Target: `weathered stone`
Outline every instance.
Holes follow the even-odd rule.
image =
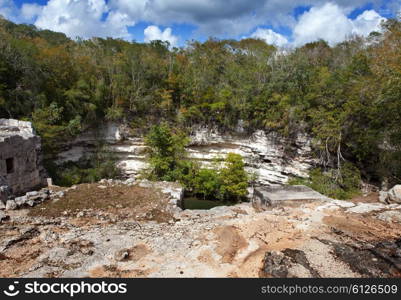
[[[307,258],[304,252],[299,250],[293,249],[286,249],[282,252],[276,251],[267,252],[263,263],[263,267],[261,272],[259,276],[264,277],[286,278],[293,277],[319,277],[319,273],[312,267],[311,267]]]
[[[8,200],[6,203],[6,210],[13,210],[17,209],[17,205],[15,201],[13,200]]]
[[[135,178],[129,178],[123,182],[125,183],[123,184],[130,185],[135,183]]]
[[[401,185],[397,185],[393,187],[393,188],[389,190],[388,195],[388,201],[390,202],[401,203]]]
[[[326,201],[331,199],[321,194],[306,186],[298,185],[293,186],[279,186],[257,187],[254,188],[253,202],[257,207],[262,206],[266,206],[275,205],[279,203],[298,201]]]
[[[5,180],[0,177],[0,201],[6,202],[11,193],[9,186],[7,185],[6,184]]]
[[[196,160],[204,167],[209,167],[214,159],[224,157],[231,152],[240,154],[244,159],[248,171],[258,175],[257,180],[259,184],[285,184],[290,176],[307,177],[309,169],[319,162],[312,156],[311,139],[302,133],[291,139],[285,138],[275,133],[267,133],[260,130],[248,135],[235,133],[230,135],[221,133],[214,128],[195,128],[190,136],[191,142],[187,148],[189,157]],[[115,153],[118,158],[117,166],[121,168],[126,177],[137,177],[143,169],[148,167],[146,156],[146,146],[142,136],[130,136],[126,133],[122,134],[122,125],[110,123],[96,129],[90,130],[65,145],[66,151],[59,154],[56,163],[60,163],[88,158],[96,149],[96,144],[99,139],[105,141],[107,145],[107,152]]]
[[[65,192],[64,191],[60,191],[56,193],[56,196],[60,198],[64,197],[65,196]]]
[[[114,259],[117,261],[124,261],[128,259],[130,255],[129,250],[127,249],[124,249],[117,251],[114,256]]]
[[[0,178],[4,178],[6,185],[11,189],[12,193],[17,195],[33,189],[42,185],[44,185],[45,171],[41,163],[41,146],[40,139],[35,133],[30,122],[21,121],[10,119],[0,119]]]
[[[380,191],[379,194],[379,201],[382,203],[387,203],[388,193],[389,192],[384,191]]]
[[[390,211],[385,211],[378,214],[377,217],[377,218],[386,222],[392,222],[401,223],[401,210],[388,210]]]
[[[10,218],[9,217],[8,215],[7,215],[2,211],[0,211],[0,224],[3,220],[4,221]]]
[[[4,210],[6,207],[5,203],[4,202],[0,200],[0,210]]]
[[[30,198],[35,197],[39,195],[39,192],[37,191],[29,191],[31,192],[27,192],[26,195],[26,196]]]
[[[27,203],[28,199],[27,196],[23,196],[19,197],[16,197],[14,200],[18,207],[22,206]]]

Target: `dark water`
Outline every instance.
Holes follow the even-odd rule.
[[[228,206],[233,205],[233,204],[229,202],[215,201],[205,200],[194,197],[185,197],[183,200],[182,204],[182,208],[185,209],[200,209],[205,210],[210,209],[214,207],[221,206]]]

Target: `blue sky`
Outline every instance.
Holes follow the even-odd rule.
[[[394,17],[401,9],[401,0],[334,0],[330,1],[322,0],[167,0],[0,0],[0,14],[15,22],[34,24],[38,27],[63,32],[72,38],[78,37],[89,38],[94,36],[113,37],[146,42],[156,39],[168,40],[173,46],[183,46],[187,40],[195,39],[202,41],[210,37],[239,39],[249,37],[259,38],[278,46],[297,46],[321,38],[333,45],[355,34],[365,36],[371,32],[380,30],[380,23],[387,18]]]

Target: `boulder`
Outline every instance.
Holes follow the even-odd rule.
[[[401,185],[396,185],[391,189],[389,190],[388,195],[388,201],[390,202],[401,203]]]
[[[13,200],[8,200],[6,203],[6,210],[13,210],[17,209],[17,205],[15,201]]]
[[[18,207],[22,206],[27,203],[28,199],[27,196],[22,196],[20,197],[16,197],[14,200],[16,204]]]
[[[387,204],[388,192],[384,191],[380,191],[379,194],[379,202]]]
[[[292,202],[303,201],[327,201],[331,199],[321,194],[306,186],[300,185],[293,185],[295,186],[287,185],[283,186],[278,185],[274,186],[267,186],[255,187],[254,190],[252,201],[254,205],[259,208],[280,204],[284,204]]]

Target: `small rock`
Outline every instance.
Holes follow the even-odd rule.
[[[85,213],[83,212],[79,212],[79,214],[78,212],[76,216],[79,218],[86,216],[85,215]]]
[[[17,205],[15,201],[13,200],[8,200],[6,203],[6,210],[13,210],[17,209]]]
[[[0,223],[3,221],[10,219],[9,218],[8,214],[7,216],[3,211],[0,211]]]
[[[114,259],[117,261],[124,261],[128,259],[130,255],[129,251],[127,249],[124,249],[117,251],[114,256]]]
[[[0,200],[0,210],[3,210],[7,207],[6,206],[3,201]]]
[[[39,195],[39,192],[35,191],[30,191],[32,192],[27,192],[26,195],[28,197],[34,197]]]
[[[56,193],[56,196],[60,198],[64,197],[65,196],[65,192],[64,191],[60,191]]]
[[[129,178],[122,183],[126,185],[131,185],[135,183],[135,178]]]
[[[25,204],[28,200],[27,196],[22,196],[20,197],[16,197],[14,200],[17,205],[17,206],[21,206]]]
[[[100,185],[97,187],[101,189],[106,189],[107,187],[108,186]]]

